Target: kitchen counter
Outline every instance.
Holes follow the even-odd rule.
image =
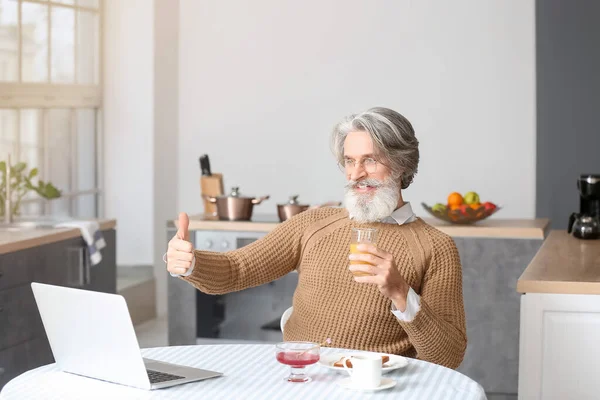
[[[600,294],[600,240],[580,240],[571,236],[565,231],[551,231],[548,237],[532,261],[520,277],[517,283],[517,291],[521,293],[545,293],[568,294]]]
[[[0,230],[0,254],[4,254],[26,249],[38,246],[57,242],[81,236],[80,230],[76,228],[39,228],[37,229],[26,229],[15,231],[10,231]],[[113,229],[116,225],[116,220],[102,219],[98,220],[101,230]]]
[[[544,239],[549,225],[549,219],[497,219],[491,218],[472,225],[460,225],[452,224],[433,218],[422,218],[426,222],[452,237],[468,237],[522,239]],[[217,217],[200,214],[190,216],[190,224],[189,228],[191,231],[198,230],[230,231],[245,232],[268,232],[272,230],[280,223],[276,215],[260,214],[255,214],[252,221],[220,221]],[[177,227],[177,220],[168,221],[167,228]]]

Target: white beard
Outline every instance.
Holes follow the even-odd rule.
[[[400,189],[398,185],[389,178],[382,182],[374,179],[367,178],[360,181],[349,181],[346,185],[345,204],[351,218],[360,223],[365,223],[376,222],[391,215],[396,208],[398,204],[400,196]],[[368,185],[376,188],[374,193],[360,193],[355,190],[357,186]]]

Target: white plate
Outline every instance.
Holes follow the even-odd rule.
[[[379,386],[374,388],[361,388],[355,386],[350,378],[346,378],[337,382],[338,385],[346,389],[354,390],[359,391],[377,391],[387,389],[396,386],[396,381],[392,379],[388,378],[382,378]]]
[[[336,367],[332,365],[338,361],[344,356],[349,356],[359,354],[364,352],[349,352],[347,353],[333,353],[321,354],[319,359],[318,364],[326,368],[347,374],[347,373],[343,367]],[[383,353],[379,353],[365,352],[371,354],[388,355],[390,359],[383,365],[382,369],[382,373],[384,373],[404,367],[408,364],[408,360],[404,357],[397,355]]]

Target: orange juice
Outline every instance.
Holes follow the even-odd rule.
[[[351,231],[350,250],[350,254],[368,254],[363,252],[359,252],[357,248],[359,244],[375,244],[377,236],[377,230],[370,228],[352,228]],[[371,276],[372,274],[360,271],[351,271],[354,276]],[[371,264],[363,261],[350,260],[350,265],[365,264]]]
[[[351,243],[350,246],[350,254],[366,254],[368,253],[358,251],[357,247],[358,247],[359,243]],[[360,271],[351,271],[354,276],[371,276],[372,274]],[[370,264],[364,261],[350,260],[350,264],[352,265],[365,264],[370,265]]]

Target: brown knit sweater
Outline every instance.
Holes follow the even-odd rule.
[[[293,301],[293,312],[285,327],[284,340],[292,340],[322,342],[327,338],[333,339],[330,346],[390,353],[414,357],[457,369],[463,358],[467,343],[462,292],[462,275],[459,255],[452,238],[418,219],[414,222],[402,225],[378,223],[360,224],[348,219],[346,209],[322,208],[301,213],[279,225],[263,238],[244,247],[227,253],[195,251],[196,263],[192,275],[183,278],[205,293],[222,294],[261,285],[277,279],[298,268],[299,278]],[[375,285],[355,282],[348,268],[348,261],[351,227],[374,227],[379,230],[377,246],[393,255],[396,266],[409,285],[421,296],[421,309],[411,322],[399,321],[391,312],[391,300],[383,296]],[[303,249],[303,235],[317,222],[336,213],[345,213],[337,229]]]

